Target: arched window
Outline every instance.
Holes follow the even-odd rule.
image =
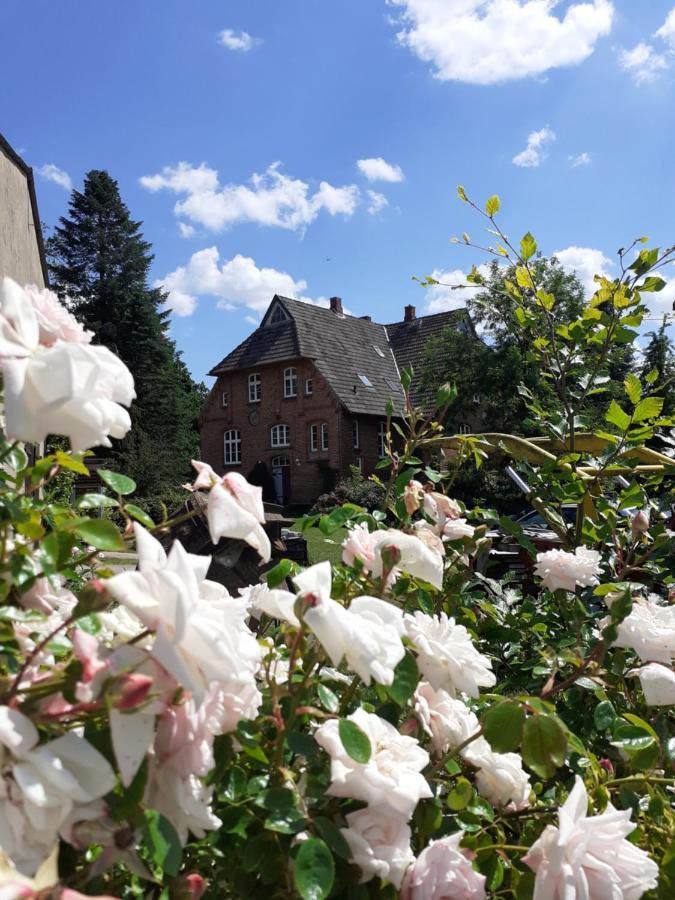
[[[285,447],[289,446],[289,432],[290,434],[289,425],[283,424],[273,425],[271,429],[271,447]]]
[[[284,398],[297,397],[297,370],[293,367],[289,367],[284,370]]]
[[[260,373],[251,373],[248,378],[248,402],[260,402],[261,398],[261,378]]]
[[[237,465],[241,464],[241,432],[237,429],[231,429],[224,432],[224,465]]]

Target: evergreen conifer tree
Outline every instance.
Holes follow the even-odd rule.
[[[665,316],[657,332],[649,332],[650,341],[645,349],[642,370],[643,376],[655,370],[658,374],[655,382],[657,386],[666,386],[663,391],[664,403],[664,414],[669,415],[675,411],[675,353],[672,342],[667,333],[667,320]]]
[[[120,195],[117,183],[106,171],[92,170],[86,175],[82,191],[73,190],[67,216],[62,217],[48,245],[51,280],[56,291],[73,299],[75,313],[88,329],[94,332],[96,342],[106,345],[124,361],[134,376],[137,396],[131,410],[132,431],[110,451],[120,468],[136,480],[139,494],[149,500],[171,500],[171,494],[188,475],[190,457],[197,453],[198,439],[196,423],[205,388],[194,383],[174,344],[168,336],[168,313],[162,308],[166,297],[160,289],[148,286],[148,276],[153,257],[150,244],[142,237],[140,222],[134,221]]]

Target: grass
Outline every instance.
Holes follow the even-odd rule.
[[[347,534],[346,529],[341,528],[327,536],[317,528],[312,528],[304,533],[307,543],[309,563],[313,564],[325,560],[335,564],[341,562],[342,549],[341,545]],[[292,526],[294,530],[299,530],[301,519],[297,519]]]

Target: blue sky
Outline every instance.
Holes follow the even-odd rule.
[[[410,277],[438,272],[451,282],[481,258],[447,240],[464,230],[479,238],[481,225],[455,197],[458,182],[480,201],[495,192],[502,197],[504,227],[516,237],[530,228],[544,253],[557,252],[587,280],[594,266],[611,273],[615,249],[644,233],[662,245],[675,242],[672,208],[675,195],[675,7],[672,0],[569,0],[342,0],[338,4],[311,0],[155,0],[84,3],[79,0],[28,0],[0,7],[0,130],[35,169],[42,220],[51,227],[66,210],[70,183],[79,188],[86,170],[105,167],[119,182],[122,195],[156,252],[152,275],[171,289],[172,334],[198,379],[250,331],[275,290],[319,302],[338,294],[351,312],[385,322],[399,320],[405,303],[415,303],[419,313],[462,303],[461,291],[422,290]],[[671,309],[675,293],[675,266],[670,284],[654,302],[654,314]]]

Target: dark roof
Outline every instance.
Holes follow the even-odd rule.
[[[49,277],[40,218],[35,190],[33,171],[12,147],[6,139],[0,133],[0,148],[12,161],[26,177],[33,219],[44,282],[47,287],[49,284]]]
[[[413,402],[425,409],[434,404],[434,392],[421,388],[424,354],[429,340],[438,336],[448,327],[458,328],[461,322],[465,322],[471,333],[475,333],[470,317],[465,309],[457,309],[416,318],[409,322],[397,322],[386,326],[390,343],[400,369],[412,368],[414,373],[411,389]]]
[[[396,411],[401,413],[403,406],[403,394],[400,384],[400,368],[411,365],[419,370],[426,340],[467,316],[464,310],[458,310],[419,318],[409,323],[401,322],[385,326],[366,319],[337,313],[323,307],[276,295],[260,326],[210,371],[209,375],[218,375],[224,372],[300,358],[310,358],[347,410],[353,413],[384,415],[388,399],[393,400]],[[274,305],[281,305],[291,318],[273,325],[266,324]],[[365,376],[372,386],[366,385],[359,376]]]

